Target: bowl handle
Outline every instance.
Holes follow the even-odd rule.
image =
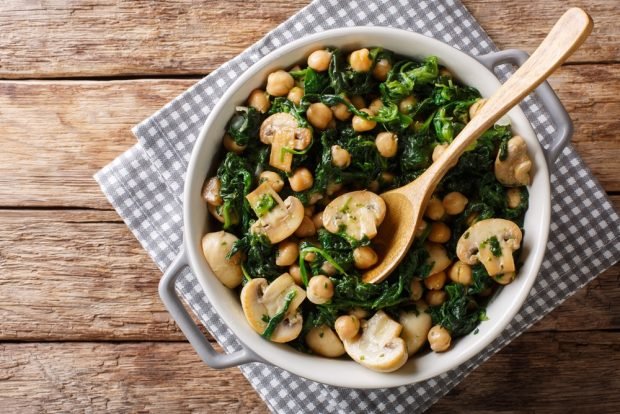
[[[184,251],[181,251],[171,264],[166,270],[159,284],[159,294],[165,306],[190,343],[201,358],[208,366],[218,369],[241,365],[252,362],[263,362],[258,356],[244,346],[241,350],[228,354],[222,353],[218,353],[199,329],[183,305],[175,289],[175,283],[181,272],[181,270],[188,266],[187,258]]]
[[[556,137],[548,148],[543,148],[546,160],[550,170],[553,170],[554,163],[559,155],[570,140],[573,134],[573,124],[566,110],[553,90],[546,80],[535,90],[535,94],[545,108],[547,109],[556,128]],[[529,54],[521,50],[515,49],[509,49],[504,51],[494,52],[480,56],[475,56],[476,59],[492,72],[496,66],[507,63],[519,66],[525,62],[528,58]]]

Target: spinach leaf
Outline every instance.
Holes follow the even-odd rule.
[[[235,242],[227,257],[231,257],[236,253],[240,251],[244,253],[245,257],[243,264],[244,268],[252,278],[261,277],[271,281],[277,277],[283,272],[275,263],[277,252],[277,246],[272,245],[267,237],[263,235],[247,232],[244,236]]]
[[[236,224],[234,218],[240,218],[243,232],[247,231],[249,227],[250,213],[250,207],[245,197],[250,191],[252,184],[252,174],[249,169],[245,159],[234,153],[228,152],[224,160],[217,170],[217,175],[221,182],[220,194],[224,202],[220,210],[224,219],[224,229],[228,229]]]
[[[261,336],[267,339],[270,339],[274,331],[279,323],[284,319],[292,301],[296,296],[297,292],[296,290],[292,290],[286,295],[284,304],[281,310],[278,311],[274,316],[270,318],[267,326]]]
[[[227,131],[236,143],[241,146],[245,146],[252,140],[258,139],[259,130],[262,121],[262,117],[259,111],[252,107],[241,107],[236,110],[235,114],[230,120],[227,125]]]
[[[466,335],[475,329],[478,325],[480,321],[486,320],[486,314],[483,308],[480,308],[477,302],[467,292],[467,288],[459,284],[452,283],[444,287],[449,299],[441,305],[430,308],[430,313],[432,318],[433,324],[438,324],[447,329],[454,338]]]
[[[376,80],[372,77],[372,70],[365,72],[358,72],[351,69],[342,53],[339,49],[335,49],[332,53],[332,58],[329,67],[328,72],[332,89],[338,94],[344,93],[349,96],[358,95],[363,95],[371,93],[376,84]],[[371,50],[370,57],[377,56]]]

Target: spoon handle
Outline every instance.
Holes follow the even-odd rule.
[[[543,41],[531,56],[486,102],[475,117],[470,121],[437,160],[425,172],[420,178],[434,188],[449,169],[454,166],[463,152],[485,131],[540,84],[576,50],[585,40],[592,29],[592,20],[586,12],[579,8],[571,8],[565,12],[557,22]]]

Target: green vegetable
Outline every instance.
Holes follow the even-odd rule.
[[[292,290],[286,295],[284,304],[281,310],[278,311],[274,316],[270,318],[267,326],[261,336],[267,339],[270,339],[274,331],[279,323],[284,319],[292,301],[295,297],[297,293],[297,290]]]
[[[438,324],[447,329],[453,338],[466,335],[472,331],[478,326],[479,322],[486,319],[486,314],[484,310],[472,296],[468,295],[467,288],[459,284],[452,283],[444,287],[449,299],[440,306],[430,308],[433,324]]]
[[[224,218],[224,229],[228,229],[234,225],[234,217],[241,218],[241,227],[245,230],[249,229],[250,212],[249,204],[245,198],[251,189],[253,179],[247,163],[242,157],[231,152],[229,152],[216,172],[221,182],[220,194],[224,202],[220,211]]]
[[[248,273],[253,278],[260,277],[268,279],[270,281],[276,278],[283,272],[275,263],[277,252],[277,246],[272,245],[267,237],[263,235],[249,232],[234,243],[227,257],[229,258],[239,251],[243,252],[246,258],[243,266]]]
[[[258,217],[262,217],[269,212],[276,206],[276,202],[273,197],[269,194],[263,194],[259,199],[257,203],[253,208]]]
[[[236,111],[235,115],[229,120],[227,127],[227,131],[236,143],[241,146],[245,146],[252,140],[257,139],[262,119],[261,115],[254,107],[242,107]]]

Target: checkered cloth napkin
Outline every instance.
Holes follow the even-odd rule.
[[[182,196],[185,174],[193,145],[206,118],[220,96],[240,74],[270,51],[308,33],[346,26],[369,25],[391,26],[414,31],[436,38],[473,55],[496,51],[493,43],[463,5],[456,0],[431,1],[385,0],[316,0],[268,34],[237,57],[225,64],[134,128],[138,143],[94,176],[105,194],[137,238],[162,271],[170,264],[182,246]],[[546,257],[534,286],[524,306],[503,333],[483,352],[452,371],[418,384],[389,389],[361,390],[338,388],[303,379],[278,368],[258,363],[244,365],[240,369],[271,409],[277,412],[421,412],[429,407],[462,380],[465,376],[592,279],[616,262],[620,256],[620,220],[600,186],[571,146],[561,154],[551,179],[552,197],[552,219]],[[196,278],[187,270],[177,281],[177,289],[220,344],[229,352],[241,348],[233,334],[213,311]],[[530,96],[521,105],[543,145],[550,143],[555,130],[543,108]],[[511,68],[505,67],[499,69],[499,78],[505,78]]]

